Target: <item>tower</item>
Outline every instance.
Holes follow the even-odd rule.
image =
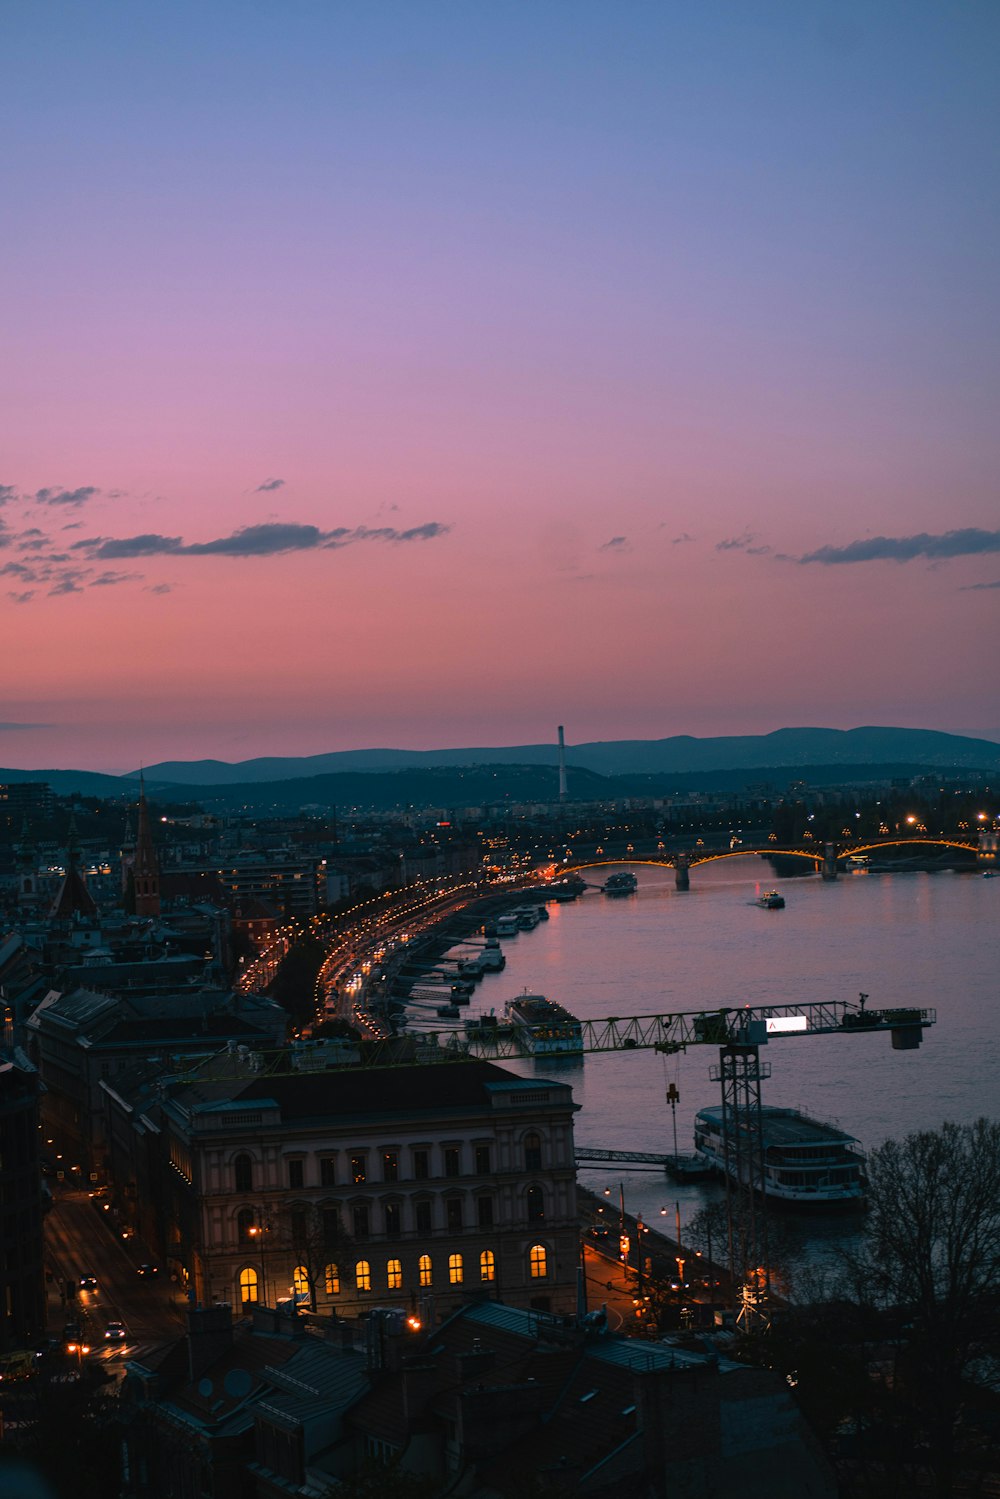
[[[51,921],[67,921],[79,916],[93,917],[97,915],[97,906],[86,885],[84,877],[78,866],[81,852],[75,817],[71,817],[68,833],[66,871],[48,916]]]
[[[559,774],[558,791],[559,801],[562,805],[567,799],[567,787],[564,734],[564,726],[560,725],[557,730],[558,736],[558,756]]]
[[[151,826],[144,788],[144,779],[140,774],[140,793],[138,805],[136,835],[130,863],[127,868],[126,878],[131,887],[132,905],[137,916],[151,917],[159,916],[161,910],[159,881],[160,875],[158,860],[152,836]]]

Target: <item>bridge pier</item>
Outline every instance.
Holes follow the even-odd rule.
[[[830,841],[824,845],[824,855],[821,870],[821,876],[824,881],[835,881],[838,876],[837,868],[836,845]]]
[[[1000,851],[1000,835],[994,832],[984,830],[979,833],[978,840],[977,863],[985,869],[997,867],[1000,862],[998,858]]]
[[[685,854],[678,854],[675,859],[675,884],[678,891],[688,891],[690,887],[689,870],[689,856]]]

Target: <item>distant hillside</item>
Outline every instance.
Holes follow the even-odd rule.
[[[885,727],[865,727],[844,731],[822,728],[785,728],[766,735],[705,738],[678,736],[657,740],[595,742],[567,746],[567,763],[602,775],[667,774],[775,766],[906,763],[938,768],[1000,768],[1000,743],[939,732]],[[345,751],[307,757],[261,758],[233,764],[215,760],[159,763],[145,769],[146,781],[205,787],[282,781],[331,773],[372,773],[434,767],[518,765],[556,766],[559,754],[554,743],[516,746],[412,751],[385,749]]]
[[[215,813],[243,810],[255,815],[291,815],[305,806],[351,808],[388,812],[430,807],[459,811],[465,807],[526,803],[554,803],[558,796],[558,768],[541,766],[498,765],[457,768],[432,767],[385,772],[354,772],[232,786],[162,786],[151,793],[160,803],[193,802]],[[894,762],[883,765],[778,766],[667,774],[605,777],[578,767],[567,768],[568,794],[572,802],[594,802],[696,794],[730,794],[767,785],[773,793],[784,793],[793,782],[816,786],[908,779],[927,772],[927,765]]]

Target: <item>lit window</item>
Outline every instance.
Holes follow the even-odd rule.
[[[355,1267],[355,1272],[356,1286],[358,1291],[371,1291],[371,1273],[369,1261],[363,1260],[359,1260]]]
[[[426,1255],[421,1255],[418,1262],[419,1281],[420,1287],[430,1287],[432,1284],[432,1261],[430,1256]]]
[[[534,1244],[529,1251],[530,1278],[545,1278],[547,1274],[547,1252],[544,1246],[540,1244]]]
[[[306,1267],[299,1265],[293,1269],[293,1289],[295,1294],[309,1296],[310,1286],[308,1273]]]
[[[402,1265],[400,1259],[390,1259],[387,1263],[387,1284],[389,1290],[397,1290],[401,1288],[402,1284]]]
[[[337,1295],[340,1291],[340,1283],[339,1270],[336,1264],[330,1263],[325,1268],[325,1288],[328,1295]]]
[[[449,1278],[449,1282],[454,1285],[462,1283],[464,1278],[463,1259],[461,1254],[456,1253],[450,1255],[448,1260]]]
[[[242,1303],[256,1302],[258,1298],[258,1277],[255,1269],[248,1267],[241,1271],[239,1281]]]
[[[495,1278],[495,1258],[494,1253],[490,1250],[484,1250],[480,1256],[480,1278],[482,1282],[492,1282]]]

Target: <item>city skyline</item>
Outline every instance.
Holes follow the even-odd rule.
[[[1000,16],[987,5],[766,3],[690,10],[674,5],[337,6],[176,6],[159,13],[51,2],[6,13],[5,188],[3,442],[0,446],[0,765],[126,770],[163,760],[546,742],[561,721],[571,741],[761,733],[796,725],[921,727],[1000,740],[995,654],[1000,558],[997,499],[996,61]]]

